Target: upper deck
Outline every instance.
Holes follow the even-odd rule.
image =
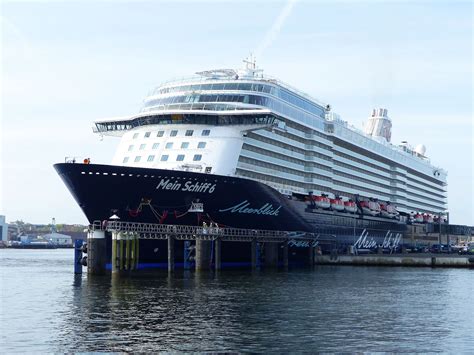
[[[207,124],[211,125],[230,124],[278,124],[279,119],[294,122],[302,126],[348,142],[382,157],[400,163],[409,168],[429,174],[434,171],[445,182],[446,172],[439,168],[432,166],[428,158],[420,155],[404,147],[400,147],[385,141],[375,139],[344,121],[336,113],[332,112],[330,106],[302,92],[275,78],[262,74],[261,70],[256,68],[255,62],[246,61],[246,68],[240,70],[220,69],[200,72],[193,76],[176,79],[165,82],[149,92],[139,113],[132,116],[95,121],[95,131],[102,134],[119,135],[125,131],[150,124]]]

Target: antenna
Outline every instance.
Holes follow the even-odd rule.
[[[255,56],[251,53],[250,53],[249,57],[248,57],[242,61],[245,63],[245,68],[238,72],[240,73],[244,76],[251,77],[258,77],[259,72],[263,78],[263,69],[258,69],[256,64],[256,60]]]
[[[252,55],[254,54],[250,53],[249,57],[248,57],[242,61],[245,63],[246,63],[246,69],[252,70],[256,70],[256,58]]]

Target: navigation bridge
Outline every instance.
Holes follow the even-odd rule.
[[[288,252],[289,246],[298,246],[307,256],[307,265],[313,265],[315,249],[324,238],[314,233],[220,227],[216,224],[197,226],[155,224],[149,223],[137,223],[115,220],[107,220],[93,222],[89,227],[87,242],[87,247],[76,245],[76,264],[78,273],[81,265],[87,265],[88,274],[105,274],[109,262],[112,273],[135,270],[139,268],[140,255],[145,251],[139,247],[148,240],[167,240],[167,265],[168,271],[174,271],[176,263],[182,262],[184,269],[190,269],[193,263],[197,271],[212,268],[220,271],[222,263],[222,242],[235,242],[247,243],[250,247],[249,259],[253,268],[258,268],[262,263],[266,267],[277,267],[280,263],[284,268],[288,267]],[[183,248],[182,261],[175,257],[176,244],[181,241]],[[87,253],[87,257],[83,257],[82,252]]]

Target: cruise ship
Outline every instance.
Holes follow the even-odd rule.
[[[111,165],[93,164],[87,159],[82,163],[71,164],[75,159],[54,166],[90,222],[107,219],[112,215],[124,221],[188,225],[214,224],[220,226],[313,233],[323,240],[338,240],[342,245],[370,237],[378,244],[389,237],[398,238],[404,234],[409,223],[441,221],[447,208],[447,171],[431,164],[422,145],[413,148],[406,141],[398,145],[391,143],[392,122],[384,108],[370,110],[363,130],[357,129],[341,118],[328,103],[316,99],[275,78],[266,76],[250,58],[241,69],[218,69],[198,72],[193,76],[166,82],[149,92],[138,114],[95,121],[93,130],[100,135],[118,137],[120,141]]]

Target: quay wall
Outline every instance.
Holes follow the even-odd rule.
[[[335,264],[342,265],[355,265],[378,266],[410,266],[433,267],[470,267],[474,268],[474,255],[469,255],[463,256],[453,255],[417,254],[419,255],[399,254],[394,255],[315,255],[315,265],[331,265]]]

